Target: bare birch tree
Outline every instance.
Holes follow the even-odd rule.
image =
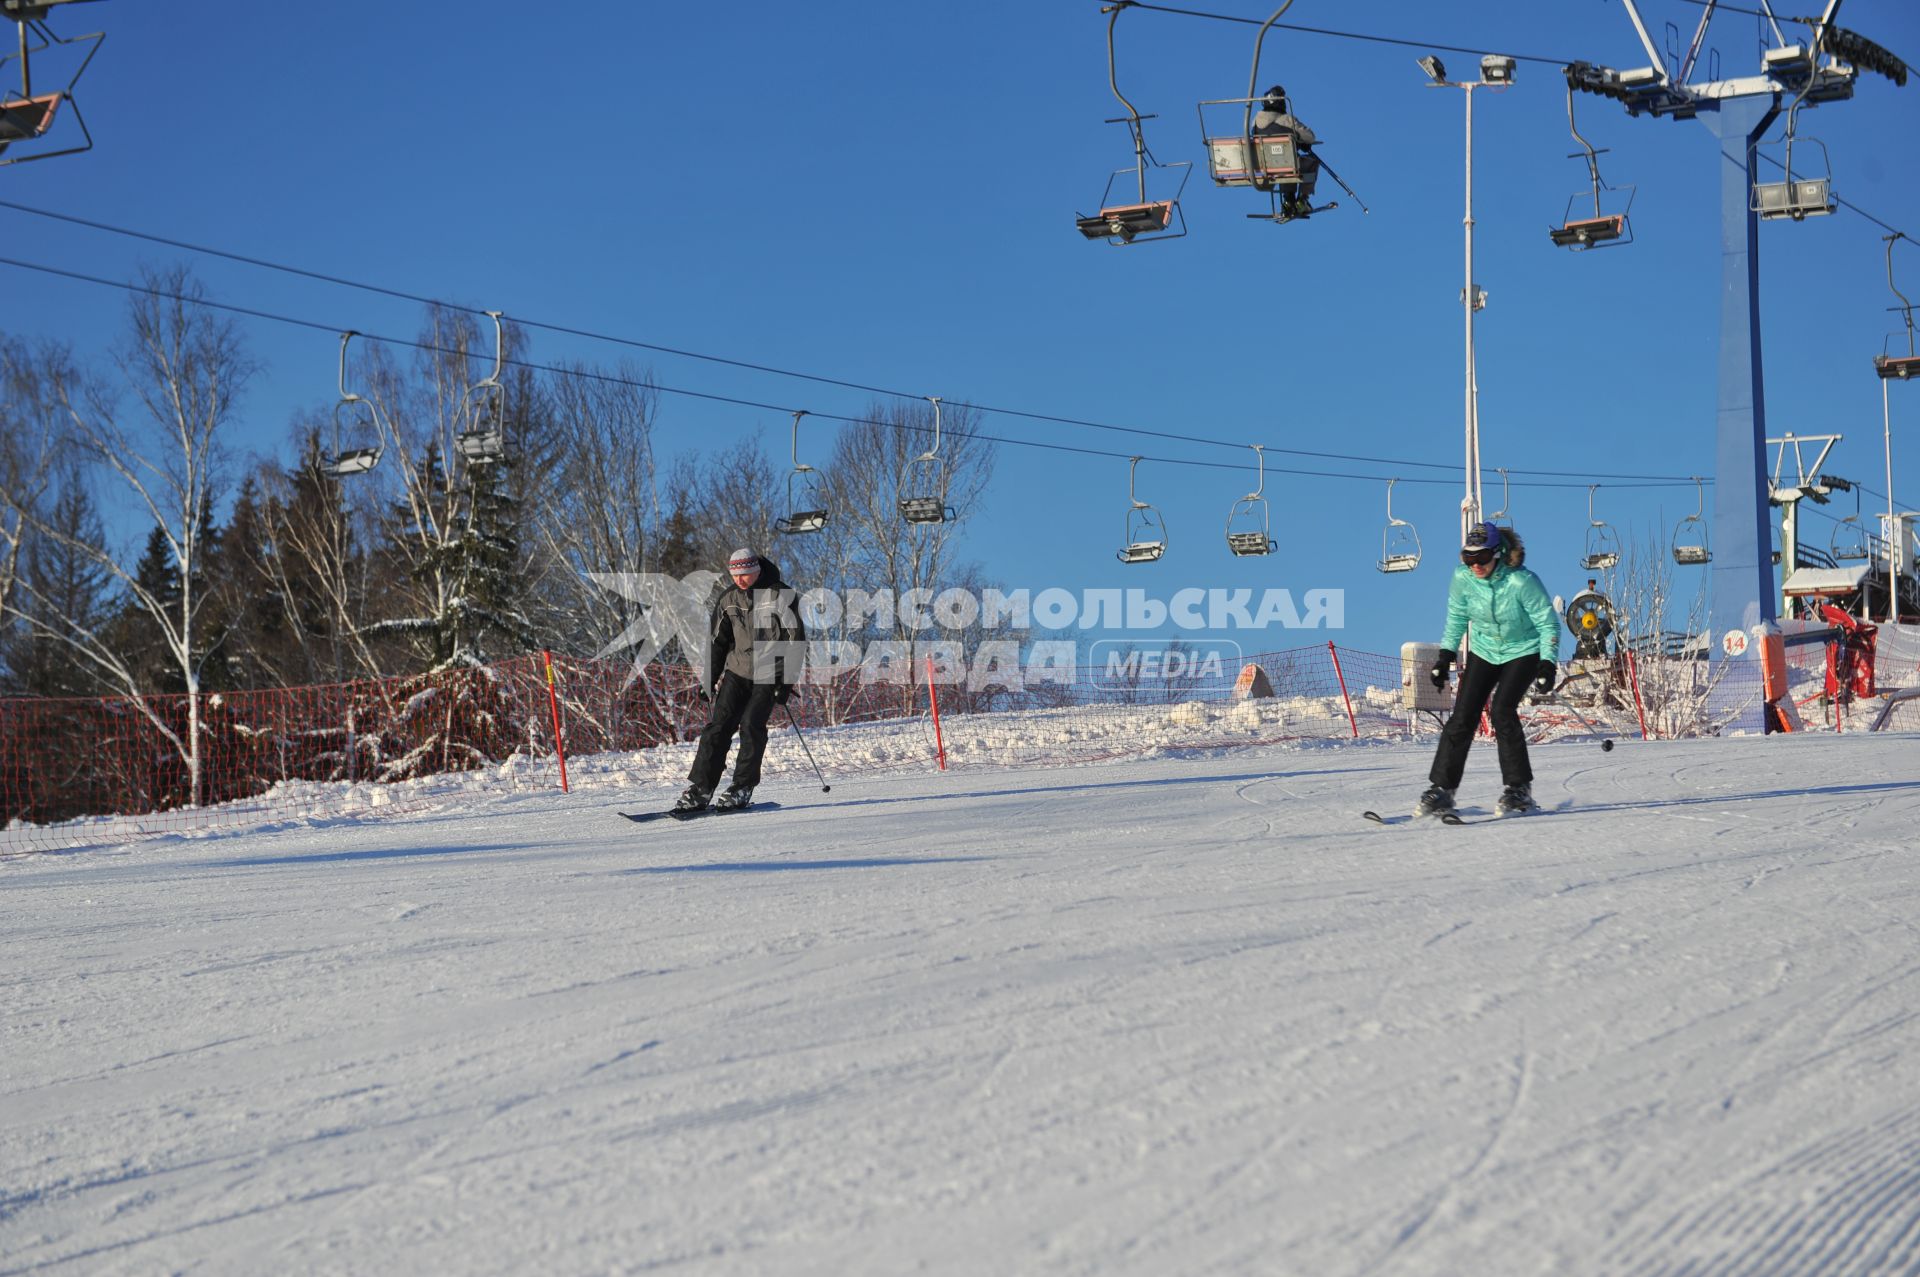
[[[934,411],[929,404],[874,404],[864,419],[841,427],[822,471],[832,515],[812,547],[814,559],[808,584],[834,592],[845,603],[857,590],[873,597],[885,591],[898,602],[908,591],[977,586],[977,577],[955,558],[959,536],[985,494],[995,456],[991,445],[972,436],[979,416],[965,405],[943,405],[936,463],[919,461],[933,446]],[[878,637],[901,644],[923,639],[896,608],[890,623],[876,630],[849,608],[808,635],[817,642],[849,643]],[[900,499],[908,497],[931,497],[952,510],[955,518],[937,523],[910,523],[901,515]],[[829,701],[826,708],[830,718],[838,708]]]
[[[147,698],[137,670],[106,628],[46,606],[28,612],[35,630],[69,645],[109,685],[124,693],[178,754],[187,770],[187,804],[200,806],[203,790],[201,667],[214,645],[203,631],[201,569],[223,464],[222,438],[255,367],[230,323],[199,304],[205,291],[183,268],[147,274],[130,304],[129,331],[113,356],[132,407],[100,384],[63,369],[52,386],[68,417],[75,454],[126,495],[132,508],[150,522],[178,572],[178,587],[171,599],[149,588],[107,548],[37,514],[29,520],[34,533],[99,566],[134,610],[149,619],[186,694],[184,723],[169,716]]]
[[[530,624],[517,608],[510,579],[523,573],[526,558],[511,524],[507,461],[478,466],[464,457],[460,437],[479,428],[483,401],[471,392],[493,366],[493,333],[483,335],[469,314],[433,306],[421,343],[424,348],[408,376],[377,352],[369,356],[376,397],[384,409],[391,447],[377,471],[397,492],[383,547],[399,570],[391,574],[401,615],[374,620],[361,629],[367,640],[390,636],[406,640],[437,670],[479,664],[484,658],[483,635],[495,631],[523,649],[533,643]],[[531,381],[522,377],[506,401],[510,457],[516,445],[516,427],[525,424]],[[506,339],[510,358],[523,339],[511,326]]]
[[[550,578],[552,593],[569,614],[571,636],[591,650],[601,650],[638,620],[637,603],[607,591],[592,581],[593,573],[631,573],[662,570],[657,533],[662,523],[659,486],[651,433],[658,400],[644,373],[624,364],[613,377],[601,377],[585,365],[573,365],[553,379],[551,394],[555,435],[555,463],[537,497],[536,536],[539,547],[559,568]]]
[[[259,577],[287,637],[285,654],[259,655],[274,665],[273,676],[280,683],[342,682],[354,677],[377,678],[382,672],[378,655],[361,630],[372,567],[362,529],[375,525],[370,492],[323,472],[318,437],[311,426],[299,431],[300,460],[290,469],[264,464],[255,475],[265,505],[259,559],[250,566]]]
[[[52,346],[33,347],[18,339],[0,337],[0,626],[7,625],[32,518],[42,514],[62,435],[63,414],[55,386],[63,379],[71,379],[71,358],[65,350]]]

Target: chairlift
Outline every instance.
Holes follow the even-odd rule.
[[[18,33],[17,52],[0,57],[0,68],[17,59],[20,69],[20,87],[18,93],[0,88],[0,166],[79,153],[92,149],[93,142],[73,90],[105,38],[102,31],[74,37],[59,37],[43,22],[47,9],[70,0],[11,0],[0,8],[15,22]],[[54,46],[83,46],[87,50],[61,90],[34,93],[32,58]],[[50,136],[63,110],[74,117],[81,138],[77,143],[48,150],[33,149],[30,145],[24,153],[8,154],[15,145],[36,143]]]
[[[1258,465],[1258,485],[1255,490],[1233,504],[1226,525],[1226,539],[1231,552],[1238,557],[1263,556],[1278,548],[1270,535],[1269,507],[1264,495],[1264,447],[1258,444],[1249,446],[1255,451]]]
[[[928,451],[908,461],[903,469],[900,483],[899,512],[907,522],[919,524],[938,524],[956,519],[955,510],[944,501],[945,483],[944,463],[938,455],[941,427],[940,397],[928,396],[934,411],[933,443]]]
[[[1417,567],[1421,557],[1421,548],[1417,531],[1410,522],[1394,517],[1392,510],[1392,490],[1398,478],[1388,480],[1387,493],[1387,525],[1383,533],[1382,556],[1377,566],[1384,574],[1410,571]]]
[[[1633,186],[1610,188],[1600,176],[1596,157],[1609,148],[1593,148],[1578,131],[1574,111],[1574,75],[1570,66],[1567,71],[1567,110],[1570,132],[1583,149],[1567,158],[1584,158],[1589,178],[1589,191],[1573,193],[1565,207],[1561,226],[1549,230],[1554,245],[1578,251],[1598,247],[1620,246],[1633,241],[1628,215],[1635,191]],[[1603,210],[1603,192],[1610,196],[1606,202],[1614,205],[1617,211]],[[1617,197],[1622,193],[1626,194],[1624,204]]]
[[[371,471],[380,460],[384,450],[384,436],[377,409],[372,401],[348,390],[345,382],[347,351],[351,339],[358,334],[350,330],[341,334],[339,365],[339,386],[341,398],[333,409],[334,450],[324,457],[319,467],[322,473],[341,478]],[[348,439],[356,441],[354,446],[348,446]]]
[[[1909,379],[1920,374],[1920,354],[1916,354],[1913,305],[1894,283],[1892,256],[1894,242],[1907,236],[1897,231],[1883,238],[1887,245],[1887,270],[1889,286],[1902,303],[1896,309],[1902,314],[1908,350],[1904,356],[1885,352],[1875,358],[1876,371],[1882,379]]]
[[[1830,555],[1836,562],[1851,561],[1863,561],[1872,557],[1866,527],[1861,523],[1860,492],[1857,484],[1854,488],[1856,499],[1856,512],[1837,521],[1830,538]]]
[[[1589,527],[1586,538],[1586,552],[1582,560],[1583,568],[1590,571],[1600,571],[1610,569],[1618,564],[1620,557],[1620,548],[1617,535],[1609,525],[1593,516],[1593,494],[1600,485],[1590,485],[1588,499]]]
[[[1685,517],[1676,525],[1671,551],[1675,563],[1682,566],[1700,566],[1711,562],[1711,557],[1707,526],[1704,520],[1704,484],[1702,478],[1696,476],[1698,504],[1695,514]]]
[[[1830,555],[1837,561],[1864,561],[1871,557],[1865,526],[1860,523],[1860,515],[1856,514],[1844,517],[1837,523],[1830,541]]]
[[[1134,483],[1137,466],[1142,457],[1137,455],[1130,458],[1128,487],[1130,504],[1125,523],[1125,544],[1117,554],[1118,561],[1129,564],[1153,562],[1162,558],[1166,548],[1167,532],[1164,517],[1151,505],[1138,499]]]
[[[468,428],[459,434],[457,444],[470,465],[495,464],[505,459],[505,391],[500,379],[504,363],[504,331],[501,311],[486,311],[496,327],[496,348],[493,368],[489,375],[470,389],[467,396]]]
[[[820,477],[815,468],[799,461],[797,445],[800,419],[808,414],[806,410],[795,410],[793,414],[792,445],[794,468],[787,481],[787,516],[776,521],[776,530],[783,534],[804,534],[820,531],[828,520],[829,511]]]
[[[1249,187],[1269,195],[1269,212],[1247,214],[1249,218],[1281,225],[1338,207],[1337,200],[1315,206],[1312,195],[1322,169],[1366,212],[1364,203],[1314,150],[1322,141],[1295,120],[1298,129],[1276,122],[1257,128],[1254,110],[1266,100],[1256,96],[1264,35],[1294,2],[1285,0],[1261,27],[1257,35],[1246,97],[1203,101],[1197,107],[1212,180],[1220,187]],[[1239,117],[1237,131],[1228,123],[1236,113]]]
[[[1164,165],[1154,159],[1144,140],[1143,121],[1157,116],[1142,116],[1117,87],[1114,30],[1120,13],[1135,0],[1119,0],[1101,10],[1111,14],[1107,36],[1110,88],[1129,114],[1105,122],[1127,124],[1133,145],[1134,165],[1114,171],[1109,177],[1096,216],[1076,216],[1076,225],[1085,238],[1123,245],[1182,237],[1187,231],[1179,200],[1192,168],[1191,160]],[[1164,174],[1155,195],[1166,194],[1164,188],[1178,169],[1178,180],[1167,198],[1149,198],[1149,170]],[[1115,196],[1115,183],[1131,175],[1133,191],[1122,183],[1120,196]],[[1128,192],[1136,198],[1126,203]]]
[[[1510,503],[1510,490],[1508,472],[1505,468],[1496,468],[1496,472],[1501,477],[1502,485],[1502,506],[1496,511],[1485,516],[1485,521],[1493,523],[1497,526],[1505,527],[1501,520],[1507,517]]]
[[[1811,216],[1831,214],[1837,209],[1837,200],[1832,190],[1830,164],[1825,144],[1815,137],[1796,139],[1796,117],[1805,93],[1805,88],[1788,109],[1784,133],[1784,180],[1776,183],[1753,183],[1749,207],[1763,220],[1790,219],[1797,222]],[[1795,175],[1793,150],[1797,140],[1818,147],[1820,154],[1820,176]]]

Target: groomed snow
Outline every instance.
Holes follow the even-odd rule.
[[[0,864],[0,1273],[528,1272],[1269,1274],[1908,1273],[1920,1271],[1920,798],[1915,737],[1828,736],[1536,748],[1545,818],[1461,828],[1363,823],[1360,809],[1404,810],[1423,783],[1428,746],[1264,747],[1212,757],[843,781],[828,795],[791,773],[765,792],[780,811],[635,827],[613,813],[661,805],[666,791],[474,794],[459,810],[31,856]],[[1479,747],[1462,797],[1485,809],[1497,788],[1491,747]]]

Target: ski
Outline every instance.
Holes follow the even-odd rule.
[[[645,823],[668,817],[676,821],[685,822],[708,816],[721,816],[751,811],[762,811],[779,810],[781,803],[768,801],[751,803],[744,807],[732,808],[718,808],[710,806],[689,811],[680,811],[669,809],[639,813],[618,812],[622,817],[636,823]]]
[[[1380,825],[1397,825],[1411,822],[1417,818],[1411,815],[1397,816],[1385,816],[1374,811],[1368,810],[1361,813],[1364,818]],[[1451,825],[1462,825],[1481,822],[1467,820],[1456,811],[1448,811],[1435,814],[1435,818],[1441,823]]]

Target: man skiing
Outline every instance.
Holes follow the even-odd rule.
[[[1429,777],[1431,785],[1420,797],[1416,815],[1434,815],[1450,810],[1483,709],[1494,729],[1504,788],[1496,807],[1501,815],[1539,810],[1530,793],[1532,772],[1517,707],[1531,684],[1544,695],[1552,690],[1557,674],[1559,622],[1544,584],[1524,566],[1525,547],[1513,530],[1482,522],[1468,529],[1461,550],[1462,565],[1452,574],[1442,651],[1428,674],[1436,689],[1444,690],[1461,638],[1468,637],[1468,654],[1451,715],[1444,728]]]
[[[691,782],[673,808],[679,812],[699,811],[711,804],[720,811],[746,807],[759,780],[772,709],[788,701],[803,672],[806,640],[795,591],[782,580],[776,564],[743,547],[729,557],[730,587],[723,587],[710,616],[708,652],[700,690],[712,700],[709,720],[702,732],[689,777]],[[730,787],[715,802],[711,797],[726,767],[728,748],[737,730],[741,741]]]

